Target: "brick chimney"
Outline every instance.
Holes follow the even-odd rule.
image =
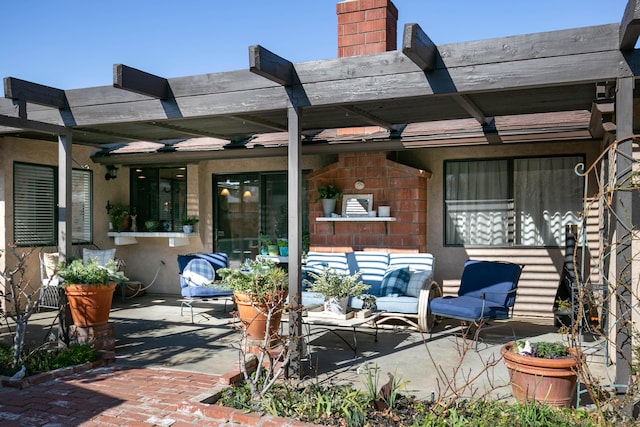
[[[345,57],[385,52],[397,49],[397,28],[398,10],[390,0],[347,0],[337,4],[336,10],[338,17],[338,57]]]

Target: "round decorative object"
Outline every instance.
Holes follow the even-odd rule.
[[[354,185],[355,189],[360,190],[364,189],[365,187],[365,183],[363,181],[359,180],[357,181],[356,181]]]

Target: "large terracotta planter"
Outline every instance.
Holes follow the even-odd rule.
[[[65,291],[69,304],[73,322],[76,326],[85,327],[92,327],[105,325],[108,321],[113,295],[116,286],[115,282],[111,282],[107,285],[70,284],[65,287]]]
[[[579,358],[574,348],[570,349],[572,356],[564,359],[546,359],[519,355],[513,351],[513,343],[508,343],[500,349],[509,372],[514,397],[520,402],[526,402],[532,399],[551,406],[562,407],[571,407],[575,400],[578,366],[579,368]]]
[[[250,298],[246,293],[234,291],[234,297],[240,318],[247,335],[247,339],[260,341],[264,340],[267,326],[267,314],[270,308],[265,304],[261,305],[252,302]],[[273,309],[269,327],[269,341],[277,338],[283,309],[283,296],[278,296],[273,300],[280,301],[279,307]]]

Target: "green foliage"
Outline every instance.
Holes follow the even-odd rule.
[[[13,365],[13,350],[6,346],[0,346],[0,375],[10,376],[17,372],[23,364],[26,369],[26,375],[30,375],[70,366],[91,362],[97,360],[98,356],[97,350],[93,349],[90,344],[85,344],[81,345],[73,345],[58,351],[52,351],[41,348],[36,349],[32,351],[24,350],[20,357],[18,365]]]
[[[338,199],[342,196],[342,192],[335,188],[333,184],[328,184],[318,188],[318,196],[317,200],[326,199]]]
[[[278,239],[277,242],[278,246],[281,247],[288,247],[288,240],[284,239]]]
[[[79,258],[59,268],[58,275],[64,279],[64,285],[73,284],[85,284],[94,285],[107,284],[112,281],[118,283],[128,280],[121,271],[117,271],[117,265],[115,261],[111,260],[104,266],[100,266],[95,259],[90,260],[86,265]]]
[[[549,359],[553,359],[566,358],[570,356],[569,348],[564,344],[560,342],[542,342],[530,343],[530,350],[522,351],[527,345],[528,341],[520,340],[515,342],[514,352],[524,355],[533,357]]]
[[[326,268],[319,274],[312,272],[307,273],[313,280],[304,280],[309,286],[309,291],[322,294],[326,297],[333,297],[337,298],[360,295],[371,287],[359,280],[360,276],[360,272],[353,275],[347,275],[339,273],[334,269],[330,268]]]
[[[183,224],[186,225],[188,225],[195,226],[199,221],[198,217],[196,216],[188,216],[183,220]]]
[[[242,269],[234,269],[226,268],[218,270],[224,284],[224,288],[245,293],[256,303],[267,303],[275,299],[280,299],[279,295],[288,288],[288,275],[281,267],[277,266],[273,263],[264,261],[251,261],[243,265]]]
[[[261,234],[259,235],[259,239],[260,247],[263,249],[267,249],[268,246],[273,244],[273,242],[271,236],[266,234]]]

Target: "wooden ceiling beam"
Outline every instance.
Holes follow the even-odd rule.
[[[4,89],[5,97],[13,100],[22,101],[59,109],[67,108],[68,104],[64,90],[59,89],[7,76],[4,80]]]
[[[33,131],[56,135],[64,135],[71,130],[63,126],[31,120],[21,117],[15,117],[3,115],[0,115],[0,127],[8,127],[13,129],[6,132],[11,132]],[[1,130],[0,133],[5,133],[5,131]]]
[[[483,126],[487,125],[488,121],[487,117],[485,115],[469,98],[464,95],[458,94],[453,94],[452,99],[459,105],[479,123]]]
[[[405,24],[403,36],[402,52],[424,71],[434,71],[435,65],[437,48],[436,46],[418,24],[414,23],[409,24]]]
[[[634,49],[640,35],[640,0],[629,0],[626,7],[620,26],[620,36],[619,49],[625,51]]]
[[[229,140],[229,137],[218,133],[199,130],[184,127],[162,122],[150,122],[145,124],[153,126],[171,130],[181,133],[185,135],[199,137],[209,137],[226,140]]]
[[[249,46],[249,57],[250,63],[249,70],[254,73],[284,86],[292,86],[294,82],[295,71],[293,63],[273,53],[259,45]]]
[[[121,64],[115,64],[113,67],[113,87],[125,90],[163,100],[167,100],[171,92],[168,80],[164,78]]]
[[[395,128],[394,124],[388,122],[379,117],[365,111],[357,107],[351,106],[341,106],[339,108],[349,114],[352,114],[361,118],[369,124],[387,129],[388,130],[392,130]]]
[[[73,128],[74,132],[80,132],[92,133],[102,135],[110,136],[119,138],[123,140],[122,143],[126,140],[135,141],[140,141],[155,142],[164,144],[163,140],[148,138],[141,137],[138,135],[129,134],[120,132],[110,131],[88,127],[82,127],[80,128]]]
[[[251,123],[257,125],[276,131],[287,131],[288,129],[286,125],[281,125],[271,121],[262,119],[249,115],[233,115],[228,117],[230,118],[239,121]]]

